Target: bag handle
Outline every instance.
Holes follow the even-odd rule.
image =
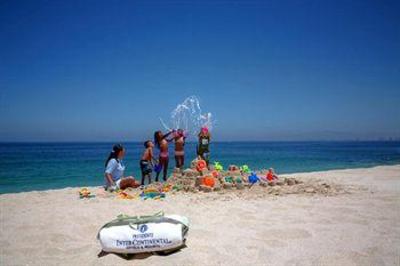
[[[130,219],[135,219],[139,220],[144,219],[156,217],[160,217],[164,216],[164,212],[162,211],[160,211],[152,215],[138,216],[130,216],[125,214],[121,214],[117,216],[118,221],[119,220]]]

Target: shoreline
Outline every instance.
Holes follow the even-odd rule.
[[[370,169],[386,167],[393,167],[400,166],[399,162],[394,164],[377,165],[368,167],[345,168],[340,168],[327,170],[303,172],[289,173],[287,173],[279,174],[280,177],[290,177],[300,175],[300,176],[309,175],[316,175],[320,173],[335,172],[340,171],[357,170]],[[9,195],[25,193],[30,193],[51,192],[55,192],[60,191],[71,190],[73,189],[78,190],[81,188],[85,187],[91,189],[95,189],[103,187],[100,185],[98,186],[71,186],[60,188],[49,189],[39,190],[24,191],[7,193],[0,193],[0,198],[5,195]],[[255,170],[255,172],[264,172],[268,169],[258,169],[260,170]],[[137,177],[136,180],[140,180]]]
[[[324,171],[286,175],[281,177],[295,177],[301,181],[320,180],[343,186],[346,192],[330,195],[312,193],[275,195],[266,193],[269,187],[255,186],[249,189],[220,192],[169,192],[164,200],[121,199],[114,196],[79,199],[78,189],[73,187],[53,190],[26,192],[0,195],[0,229],[0,265],[150,265],[337,265],[397,265],[400,260],[400,165],[365,168]],[[96,235],[100,227],[120,214],[137,215],[153,214],[161,210],[166,213],[183,215],[189,218],[190,226],[187,247],[169,256],[145,255],[128,260],[113,254],[97,257],[101,250]]]

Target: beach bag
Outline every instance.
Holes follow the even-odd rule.
[[[176,215],[165,215],[161,212],[154,215],[148,216],[133,216],[119,215],[118,218],[104,225],[99,231],[97,237],[99,240],[103,251],[108,252],[124,254],[131,254],[151,252],[159,252],[167,254],[184,247],[189,228],[189,223],[187,217]]]

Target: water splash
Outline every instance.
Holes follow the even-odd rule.
[[[195,96],[191,96],[186,98],[182,103],[178,104],[176,108],[171,112],[169,126],[164,122],[162,118],[159,119],[162,125],[166,130],[177,129],[182,129],[188,134],[193,135],[197,135],[201,127],[207,127],[211,131],[215,123],[212,113],[209,112],[203,113],[201,108],[199,99]]]

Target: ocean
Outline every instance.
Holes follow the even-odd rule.
[[[400,164],[400,142],[358,142],[212,142],[211,147],[211,161],[219,161],[226,167],[230,164],[242,165],[246,164],[253,169],[261,169],[273,167],[278,174],[300,172],[305,172],[347,168],[370,167],[378,165]],[[113,143],[0,143],[0,193],[10,193],[26,191],[54,189],[66,187],[99,186],[104,183],[103,173],[105,160],[112,147]],[[127,168],[126,175],[132,175],[140,179],[139,161],[143,148],[143,143],[123,143],[127,152],[124,162]],[[195,156],[195,143],[187,143],[185,147],[186,158],[185,167],[189,166],[191,161]],[[170,169],[174,167],[175,161],[170,146]]]

